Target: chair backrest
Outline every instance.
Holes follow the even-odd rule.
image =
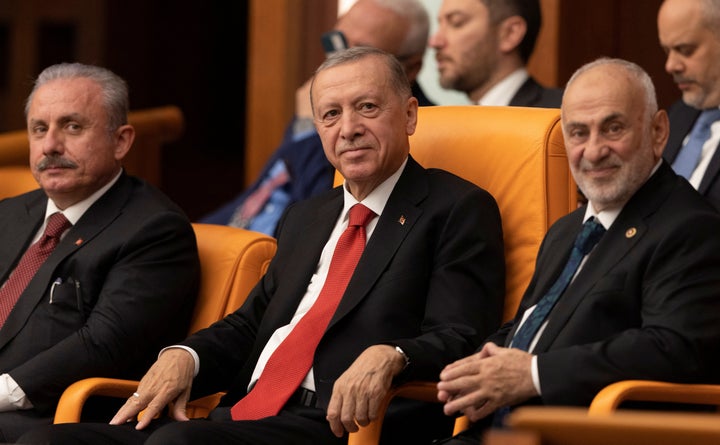
[[[157,186],[161,186],[161,169],[162,149],[163,145],[176,140],[181,136],[184,129],[184,120],[182,111],[176,106],[165,106],[156,108],[140,109],[131,111],[128,116],[129,123],[133,125],[136,131],[136,137],[132,148],[122,162],[129,173],[140,177]],[[27,130],[19,130],[0,133],[0,166],[28,166],[29,156],[29,146]]]
[[[439,168],[449,171],[474,183],[491,193],[498,203],[502,219],[507,274],[504,320],[513,317],[534,270],[534,263],[540,244],[550,225],[556,220],[577,207],[576,187],[569,170],[561,129],[558,109],[474,106],[420,107],[416,132],[410,139],[410,154],[425,168]],[[342,179],[336,174],[336,185]]]
[[[276,242],[274,238],[257,232],[219,225],[192,223],[196,235],[201,267],[201,285],[189,331],[191,333],[208,326],[234,310],[242,304],[250,290],[259,280],[265,272],[276,250]]]
[[[39,187],[33,176],[29,167],[25,166],[0,166],[0,199],[11,197],[36,189]]]

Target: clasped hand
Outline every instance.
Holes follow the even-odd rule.
[[[441,372],[438,386],[438,399],[444,403],[444,413],[450,415],[461,412],[474,422],[490,414],[500,407],[513,405],[538,395],[531,378],[532,355],[522,350],[500,347],[492,343],[487,343],[480,352],[464,358],[449,365]]]

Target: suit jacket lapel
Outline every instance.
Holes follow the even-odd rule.
[[[406,166],[391,194],[375,229],[358,264],[339,306],[330,323],[330,327],[345,315],[365,297],[387,267],[393,256],[422,214],[422,210],[416,205],[427,196],[428,187],[424,169],[410,157]]]
[[[707,168],[699,185],[698,190],[699,193],[705,195],[713,182],[720,173],[720,143],[719,143]]]
[[[670,124],[670,134],[664,151],[663,156],[671,165],[681,148],[685,138],[691,130],[694,123],[701,111],[690,107],[679,101],[670,110],[669,116]]]
[[[42,265],[28,285],[0,331],[0,349],[16,335],[28,319],[39,302],[48,294],[48,290],[56,276],[56,271],[61,262],[82,247],[99,233],[119,215],[129,196],[132,186],[129,179],[123,174],[116,183],[97,201],[93,204],[73,227],[68,232],[48,258]],[[46,206],[37,206],[31,210],[42,221]]]
[[[4,241],[0,245],[0,284],[5,282],[13,268],[31,242],[35,234],[42,223],[45,211],[47,200],[45,196],[42,192],[32,192],[25,198],[17,198],[20,199],[25,199],[24,207],[16,215],[12,215],[12,220],[8,223],[6,228],[8,236],[4,237]]]
[[[610,270],[627,255],[632,248],[640,241],[649,228],[645,222],[646,217],[660,205],[671,191],[677,178],[668,164],[664,162],[657,171],[635,194],[625,206],[615,221],[588,258],[582,269],[560,298],[548,319],[548,323],[535,348],[535,352],[546,351],[563,328],[584,296],[588,294],[599,280],[607,275]]]
[[[305,293],[312,276],[316,271],[320,257],[334,227],[337,219],[343,207],[343,197],[341,188],[337,188],[335,193],[331,199],[319,206],[313,217],[306,220],[304,228],[301,232],[305,234],[295,245],[293,250],[288,257],[294,259],[302,258],[302,261],[292,261],[292,267],[283,268],[283,275],[277,279],[282,281],[281,287],[292,290],[292,295],[275,300],[279,303],[274,312],[275,318],[262,323],[270,329],[265,334],[269,337],[278,327],[289,323],[296,311],[299,304]]]
[[[531,106],[538,102],[542,93],[542,87],[530,76],[523,84],[510,101],[509,106]]]

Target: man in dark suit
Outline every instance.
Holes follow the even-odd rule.
[[[265,165],[255,182],[235,198],[200,219],[201,222],[242,227],[274,235],[280,216],[287,206],[293,203],[319,194],[332,188],[335,170],[324,155],[320,139],[313,125],[309,96],[309,80],[296,91],[296,112],[283,137],[282,142]],[[429,19],[424,6],[417,0],[359,0],[338,19],[335,30],[342,32],[349,46],[372,46],[394,54],[400,59],[413,86],[413,93],[421,106],[432,105],[416,81],[421,68],[428,37]],[[264,184],[273,184],[267,193],[263,192]]]
[[[563,91],[553,88],[545,88],[529,75],[525,67],[532,53],[541,25],[541,13],[539,0],[443,0],[439,13],[437,30],[428,43],[435,49],[441,87],[465,92],[472,102],[479,105],[506,106],[524,106],[556,108],[560,106]]]
[[[600,388],[623,379],[650,379],[683,382],[720,382],[720,298],[720,215],[683,179],[675,174],[661,156],[669,132],[666,112],[657,109],[654,88],[648,75],[639,66],[619,59],[600,59],[579,69],[568,82],[562,105],[562,125],[571,172],[590,203],[559,220],[549,231],[540,249],[535,273],[513,320],[489,337],[480,351],[447,367],[440,375],[439,394],[447,414],[462,412],[476,422],[470,430],[443,443],[454,444],[476,443],[491,419],[499,420],[506,408],[525,403],[587,406]],[[577,236],[583,226],[596,226],[595,248],[585,247],[584,253],[576,254],[573,245],[583,244]],[[573,279],[563,292],[562,286],[552,291],[558,278]],[[580,264],[579,270],[564,270],[564,264]],[[544,317],[534,317],[536,311],[545,312]]]
[[[658,13],[658,29],[660,42],[667,55],[665,67],[667,71],[678,85],[682,93],[682,99],[669,108],[670,136],[663,156],[673,167],[677,168],[676,160],[683,157],[690,148],[690,134],[694,127],[700,125],[699,117],[702,111],[714,111],[713,123],[709,135],[698,152],[699,157],[693,157],[686,176],[690,183],[717,208],[720,209],[720,119],[720,37],[718,18],[720,14],[720,6],[715,2],[700,0],[665,0]]]
[[[155,357],[159,347],[184,337],[199,283],[199,268],[195,238],[189,220],[168,198],[146,183],[122,172],[121,162],[134,140],[134,130],[127,122],[128,100],[126,82],[104,68],[77,64],[58,64],[45,69],[39,76],[27,102],[26,114],[30,146],[30,166],[40,189],[0,202],[0,285],[0,305],[11,309],[0,329],[0,442],[13,441],[32,425],[49,424],[60,395],[69,384],[89,376],[139,377]],[[63,215],[68,222],[59,243],[25,287],[14,295],[9,290],[22,273],[18,264],[29,246],[39,238],[52,214]]]
[[[409,156],[409,137],[415,130],[418,107],[401,64],[389,54],[369,47],[358,47],[334,54],[317,71],[311,87],[313,113],[326,156],[345,178],[344,186],[289,207],[279,225],[277,253],[266,274],[239,310],[181,343],[181,347],[166,350],[141,381],[136,393],[108,424],[56,425],[23,438],[26,443],[57,443],[103,443],[111,436],[116,443],[308,444],[346,444],[345,432],[355,431],[376,415],[377,405],[395,381],[434,378],[444,365],[469,352],[500,323],[504,287],[504,265],[500,216],[494,199],[480,188],[443,170],[425,170]],[[328,326],[319,326],[322,337],[293,393],[274,410],[249,421],[243,410],[239,418],[232,406],[254,396],[254,389],[262,386],[276,347],[279,351],[318,303],[333,275],[329,264],[340,235],[348,225],[348,213],[361,204],[376,214],[367,225],[367,244]],[[388,444],[430,440],[429,429],[448,426],[439,405],[400,401],[413,424],[413,431],[396,436],[384,430],[383,439]],[[229,392],[207,421],[172,422],[163,426],[149,420],[169,402],[175,402],[171,412],[176,419],[186,420],[183,409],[192,389],[196,395],[224,390]],[[137,425],[121,426],[147,406],[146,414]],[[269,388],[276,393],[287,379],[281,379]],[[420,409],[429,409],[429,416],[415,417]],[[251,406],[265,403],[260,396]]]

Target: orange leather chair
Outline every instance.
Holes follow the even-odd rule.
[[[535,257],[548,228],[556,220],[577,207],[577,190],[569,170],[560,124],[558,109],[510,107],[462,106],[420,107],[416,133],[410,139],[410,154],[424,167],[442,168],[463,177],[490,192],[498,203],[502,219],[505,247],[506,271],[506,294],[504,312],[505,321],[513,317],[534,270]],[[427,401],[437,401],[435,382],[416,382],[394,387],[381,408],[380,418],[349,437],[349,445],[373,445],[378,443],[384,413],[391,398],[397,396],[409,397]],[[456,432],[466,428],[467,422],[461,417],[455,424]],[[341,183],[341,177],[336,174],[336,184]]]
[[[188,332],[191,333],[208,326],[234,310],[242,304],[251,289],[264,274],[276,250],[276,242],[274,238],[260,233],[226,226],[193,223],[197,239],[201,268],[201,282],[194,312]],[[137,387],[137,381],[102,378],[89,378],[77,382],[67,388],[60,399],[54,419],[54,423],[80,422],[83,405],[88,398],[94,395],[99,395],[125,398],[130,397]],[[204,417],[219,401],[221,393],[191,402],[188,413],[192,417]]]
[[[133,110],[128,114],[128,122],[134,126],[136,133],[136,137],[132,148],[122,162],[129,173],[140,177],[157,186],[161,186],[161,169],[162,149],[165,144],[175,141],[182,135],[184,128],[184,119],[182,111],[176,106],[165,106],[161,107]],[[29,158],[28,132],[24,129],[0,133],[0,166],[18,166],[27,167]]]
[[[11,197],[36,189],[39,187],[32,174],[29,167],[25,166],[0,166],[0,199]],[[25,161],[27,164],[27,159]]]
[[[613,415],[624,401],[666,402],[684,404],[696,404],[715,405],[720,411],[720,385],[710,384],[686,384],[644,380],[627,380],[613,383],[602,389],[594,398],[589,408],[589,415]]]
[[[720,422],[717,414],[705,413],[677,413],[650,411],[620,410],[611,415],[590,415],[585,408],[529,406],[516,408],[505,421],[510,428],[505,430],[489,430],[483,438],[482,445],[639,445],[643,444],[662,445],[715,445],[720,443]]]

